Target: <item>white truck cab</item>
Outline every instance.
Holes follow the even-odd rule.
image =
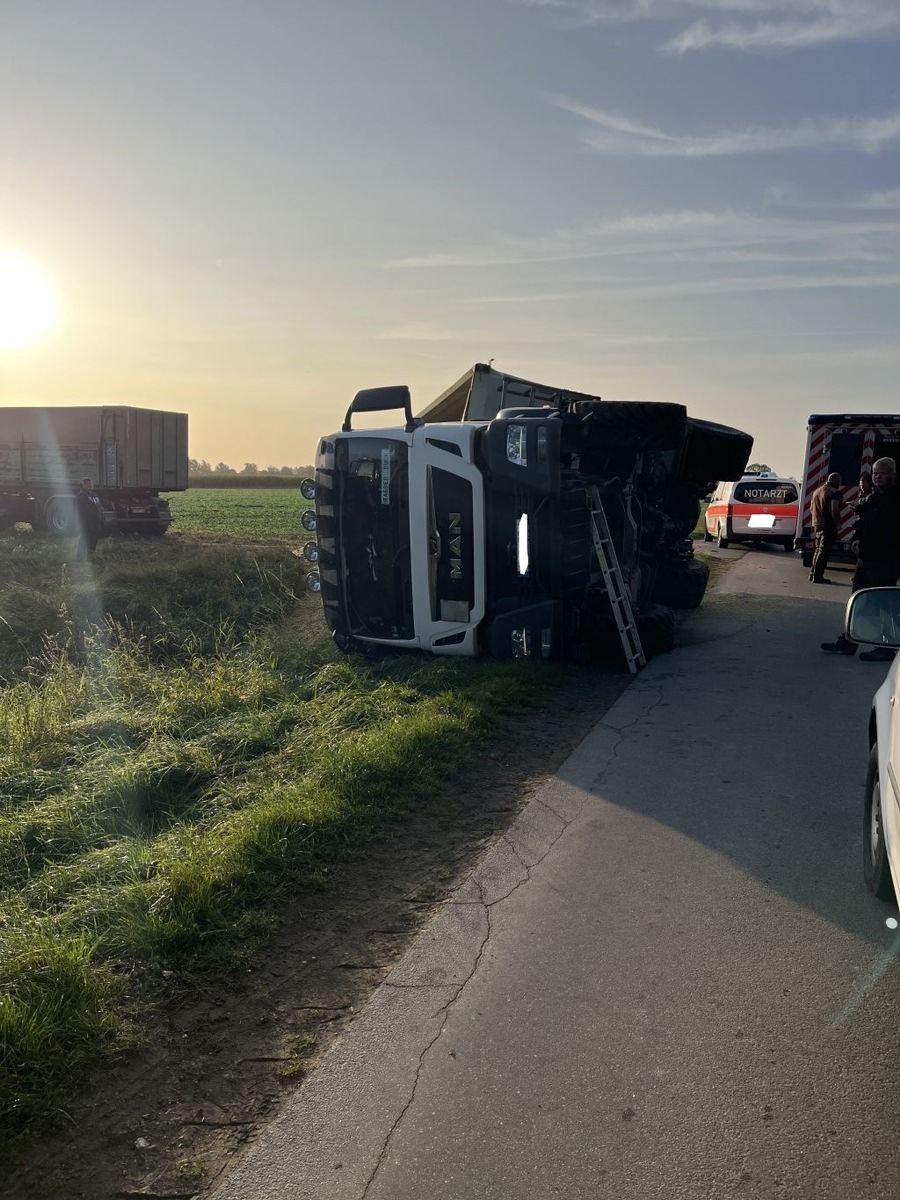
[[[345,608],[346,635],[355,641],[438,653],[475,654],[477,629],[485,614],[484,486],[482,476],[473,460],[475,425],[461,424],[350,431],[320,441],[317,463],[319,561],[325,611]]]

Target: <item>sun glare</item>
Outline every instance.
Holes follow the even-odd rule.
[[[49,278],[36,264],[23,256],[12,252],[0,252],[0,349],[24,349],[43,339],[53,329],[57,313],[57,297]]]

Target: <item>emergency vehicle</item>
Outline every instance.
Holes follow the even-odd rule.
[[[900,465],[900,415],[845,414],[841,415],[811,415],[808,420],[808,435],[800,505],[800,519],[797,541],[805,566],[811,566],[814,544],[810,512],[812,494],[824,483],[829,473],[836,472],[841,475],[842,518],[837,541],[830,555],[830,561],[855,562],[855,556],[851,549],[856,517],[854,505],[859,497],[859,481],[861,474],[871,475],[872,465],[880,457],[892,457]]]
[[[719,483],[711,499],[705,515],[704,540],[709,541],[715,540],[720,548],[727,548],[731,541],[774,542],[789,552],[794,550],[799,508],[799,486],[796,480],[777,477],[775,472],[749,472],[736,482],[724,481]]]

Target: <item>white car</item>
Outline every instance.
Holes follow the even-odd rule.
[[[874,696],[869,725],[870,754],[866,781],[863,832],[863,858],[865,882],[871,891],[881,899],[890,900],[900,897],[900,705],[894,705],[900,691],[900,653],[889,667],[885,680]],[[848,602],[845,619],[845,634],[851,641],[895,649],[900,648],[900,587],[863,589],[851,596]]]

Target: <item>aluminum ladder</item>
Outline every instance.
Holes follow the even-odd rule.
[[[629,670],[633,675],[646,664],[646,659],[640,639],[631,602],[610,534],[606,516],[597,485],[592,485],[589,490],[591,505],[591,530],[594,547],[600,566]]]

